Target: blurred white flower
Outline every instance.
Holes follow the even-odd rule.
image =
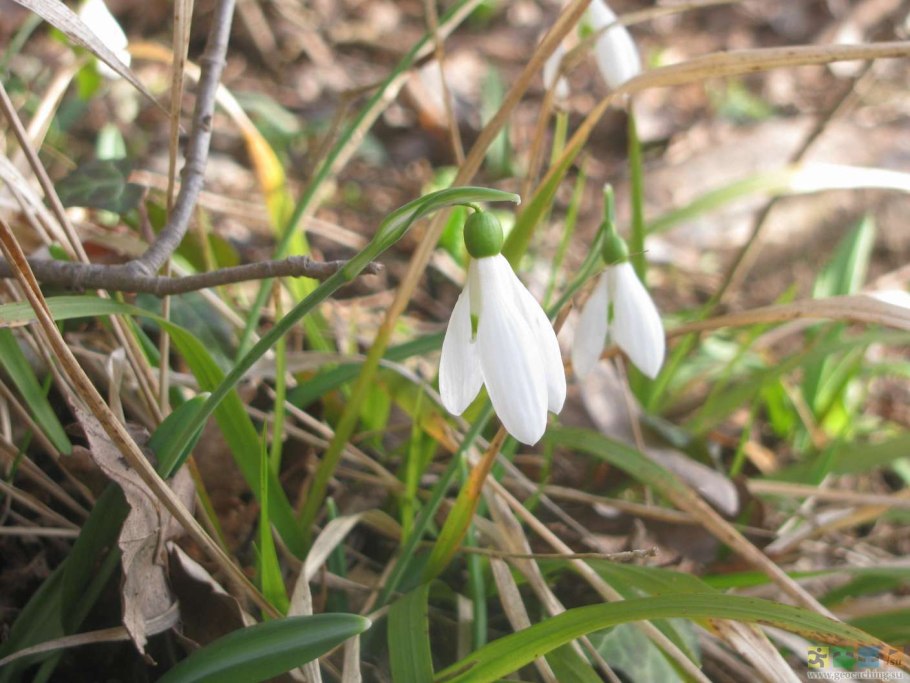
[[[547,90],[553,89],[555,99],[560,102],[569,98],[569,87],[566,78],[560,74],[560,68],[562,60],[566,53],[564,45],[561,42],[556,49],[546,61],[544,65],[542,74],[544,85]]]
[[[609,335],[643,373],[652,379],[656,377],[663,363],[665,352],[665,338],[660,316],[650,296],[629,261],[607,266],[582,311],[576,328],[572,351],[572,363],[576,376],[583,377],[596,365]]]
[[[612,24],[597,40],[595,47],[596,62],[601,74],[609,88],[614,89],[641,73],[641,62],[637,48],[627,28],[621,24],[615,24],[617,16],[603,0],[592,0],[588,8],[588,19],[594,31],[598,32]]]
[[[439,383],[443,405],[454,414],[462,414],[485,384],[494,409],[506,430],[520,442],[533,446],[546,431],[548,410],[557,413],[562,409],[566,392],[566,379],[555,333],[541,306],[521,283],[504,257],[498,254],[471,259],[468,269],[467,284],[458,299],[449,322],[442,348]]]
[[[78,16],[88,27],[120,60],[125,66],[129,67],[131,63],[131,56],[128,50],[128,40],[126,35],[118,22],[109,10],[103,0],[86,0],[81,6]],[[120,78],[118,74],[109,66],[99,59],[96,63],[99,74],[108,79]]]

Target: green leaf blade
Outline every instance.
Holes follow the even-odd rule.
[[[372,623],[366,618],[351,614],[321,614],[309,616],[293,617],[262,623],[233,632],[198,650],[174,667],[159,679],[159,683],[195,683],[206,681],[225,683],[249,683],[269,679],[315,659],[352,637],[366,631]]]

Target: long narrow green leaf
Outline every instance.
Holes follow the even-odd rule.
[[[200,683],[204,681],[223,683],[252,683],[269,679],[313,660],[350,638],[363,632],[372,625],[369,620],[358,615],[346,614],[321,614],[319,615],[293,617],[262,623],[233,632],[196,651],[161,677],[158,683]]]
[[[490,643],[438,674],[434,680],[438,683],[483,683],[497,680],[517,670],[554,649],[586,634],[622,623],[679,617],[694,620],[728,619],[774,626],[803,636],[812,642],[887,647],[884,643],[856,628],[803,609],[760,599],[711,593],[643,598],[577,608]]]
[[[289,602],[274,541],[269,515],[269,476],[270,466],[266,444],[267,440],[267,428],[263,428],[260,456],[260,481],[261,489],[259,499],[263,503],[260,511],[258,528],[259,536],[258,554],[260,584],[264,596],[280,613],[287,614]]]
[[[629,246],[630,251],[629,258],[639,278],[643,283],[647,283],[647,262],[645,256],[645,240],[646,228],[644,214],[644,176],[641,143],[638,135],[635,117],[631,106],[627,112],[628,149],[628,161],[630,173],[631,219]]]
[[[431,681],[433,676],[433,668],[429,637],[428,598],[429,584],[423,584],[401,598],[391,605],[388,617],[388,643],[392,677],[393,681]]]
[[[18,344],[11,330],[7,329],[0,329],[0,363],[16,387],[35,420],[56,449],[66,456],[72,452],[72,446],[64,430],[32,370],[31,366]]]

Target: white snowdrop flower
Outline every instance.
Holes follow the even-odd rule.
[[[545,87],[547,90],[554,89],[554,98],[558,101],[568,100],[569,95],[569,87],[566,78],[560,74],[560,68],[562,60],[566,53],[564,45],[561,42],[556,49],[546,61],[544,65],[542,74]]]
[[[125,66],[129,67],[131,63],[131,56],[128,50],[128,40],[126,35],[118,22],[107,7],[103,0],[86,0],[81,6],[78,16],[88,27],[120,60]],[[99,74],[106,78],[111,79],[119,78],[118,74],[109,66],[99,59],[96,64]]]
[[[520,442],[533,446],[546,431],[548,410],[557,413],[562,409],[566,393],[566,380],[555,332],[540,305],[518,279],[507,260],[500,253],[503,240],[500,224],[491,213],[475,212],[467,220],[464,231],[466,248],[472,257],[468,270],[466,286],[457,301],[448,325],[441,352],[439,384],[443,404],[451,413],[459,415],[473,402],[482,385],[486,386],[493,407],[506,430]]]
[[[588,19],[594,31],[598,32],[608,26],[613,25],[601,34],[595,45],[595,56],[597,65],[608,87],[614,89],[641,73],[641,60],[636,46],[627,28],[621,24],[613,24],[618,17],[603,0],[592,0],[587,11]]]
[[[608,264],[582,311],[576,327],[572,349],[572,363],[576,376],[583,377],[595,366],[609,337],[623,350],[635,366],[653,380],[660,371],[665,355],[665,336],[660,316],[654,303],[628,259],[628,248],[616,232],[612,218],[612,195],[608,194],[607,216],[604,227],[606,232],[602,255]]]

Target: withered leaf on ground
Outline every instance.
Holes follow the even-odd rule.
[[[75,400],[71,400],[72,408],[87,437],[91,456],[105,474],[121,488],[130,507],[130,511],[122,527],[118,542],[122,554],[121,563],[123,574],[121,589],[123,612],[123,623],[139,651],[144,653],[148,636],[153,635],[147,628],[147,622],[170,609],[173,603],[166,570],[164,543],[179,534],[179,527],[110,440],[97,419]],[[188,508],[192,507],[194,490],[191,477],[182,469],[172,480],[171,486]]]

